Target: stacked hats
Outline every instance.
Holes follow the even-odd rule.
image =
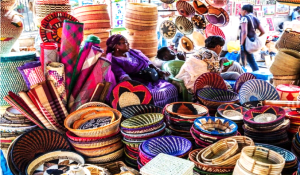
[[[189,158],[195,165],[194,172],[201,174],[221,174],[225,173],[232,174],[234,168],[236,163],[240,156],[243,148],[249,146],[254,146],[253,140],[247,137],[241,136],[233,136],[235,137],[230,137],[219,141],[203,149],[198,149],[194,150],[189,154]]]
[[[241,133],[242,136],[244,132],[242,125],[243,127],[244,122],[243,121],[243,116],[246,111],[248,111],[247,109],[243,107],[236,104],[222,104],[224,105],[220,105],[217,110],[217,114],[216,117],[222,117],[231,120],[237,124],[238,128],[238,132]]]
[[[109,15],[107,9],[107,5],[105,4],[99,4],[97,5],[89,5],[78,7],[74,9],[74,15],[80,22],[84,23],[84,40],[86,39],[88,35],[92,34],[100,38],[101,40],[100,46],[105,52],[106,48],[106,42],[109,37],[109,35],[111,28],[111,23]]]
[[[71,5],[69,4],[69,0],[36,0],[35,3],[33,13],[35,17],[35,21],[37,26],[39,27],[41,25],[41,21],[48,15],[55,12],[66,12],[70,14],[71,12]]]
[[[244,131],[245,136],[247,136],[251,138],[256,142],[263,143],[265,143],[282,147],[282,146],[286,146],[288,141],[287,129],[289,128],[290,122],[289,120],[285,120],[285,112],[283,108],[272,106],[264,106],[248,110],[244,115],[244,122],[245,124],[243,125]]]
[[[88,107],[77,110],[70,114],[65,120],[65,126],[69,131],[67,135],[70,142],[73,146],[76,151],[85,156],[86,163],[100,164],[117,160],[123,155],[123,145],[121,139],[121,135],[119,132],[119,126],[121,119],[121,113],[114,109],[107,107],[99,107]]]
[[[237,124],[230,120],[225,118],[215,117],[200,117],[195,120],[193,125],[190,131],[196,143],[196,146],[200,148],[204,148],[212,144],[217,142],[222,139],[224,139],[228,137],[235,136],[238,134],[238,128]]]
[[[300,125],[300,116],[299,112],[295,111],[289,111],[291,110],[287,111],[285,115],[286,119],[289,119],[290,121],[290,128],[288,129],[288,133],[290,133],[294,135],[295,134],[298,132],[298,129]]]
[[[7,149],[12,142],[14,140],[20,135],[24,133],[33,129],[37,128],[38,127],[23,115],[15,108],[14,107],[10,107],[8,108],[7,108],[4,114],[0,118],[0,136],[1,148],[2,150]]]
[[[128,3],[126,7],[125,22],[125,28],[127,29],[128,33],[127,39],[132,49],[142,50],[141,51],[142,53],[146,55],[150,59],[156,56],[157,52],[158,43],[156,30],[157,26],[158,13],[157,6],[152,4],[142,3]]]
[[[190,130],[193,124],[195,119],[199,117],[204,116],[208,114],[208,109],[204,106],[199,104],[187,102],[175,102],[166,106],[164,112],[165,118],[168,128],[172,131],[171,135],[184,137],[192,141],[193,141],[192,134],[191,136]]]
[[[162,153],[170,155],[177,157],[183,158],[187,157],[192,148],[192,144],[189,140],[182,137],[174,136],[160,136],[162,137],[158,137],[152,138],[142,143],[139,147],[139,157],[137,163],[138,161],[139,168],[141,168],[149,162],[159,154]]]
[[[289,175],[296,171],[298,167],[298,158],[291,152],[285,149],[275,146],[267,144],[255,143],[256,146],[264,147],[274,151],[278,153],[284,157],[285,159],[285,164],[284,168],[282,172],[282,175]]]
[[[147,114],[143,114],[135,116],[125,120],[121,123],[121,132],[123,136],[123,141],[126,145],[125,150],[125,155],[126,155],[125,159],[126,163],[132,166],[133,167],[138,167],[137,161],[138,157],[138,148],[141,143],[148,139],[165,134],[165,129],[166,125],[163,120],[164,118],[163,114],[157,113],[149,113]]]

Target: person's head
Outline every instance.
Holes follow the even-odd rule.
[[[294,11],[300,12],[300,6],[299,6],[295,8]]]
[[[161,60],[166,61],[174,60],[176,58],[176,54],[173,52],[175,51],[173,51],[167,47],[164,47],[160,48],[157,52],[157,58]]]
[[[225,40],[222,37],[218,36],[209,36],[205,41],[205,47],[216,52],[219,55],[221,53],[222,49],[225,44]]]
[[[168,9],[168,4],[166,3],[162,3],[163,10],[164,9]]]
[[[110,53],[117,52],[124,53],[129,51],[129,44],[126,38],[123,36],[119,34],[115,34],[117,35],[111,35],[113,36],[109,37],[106,43],[107,47],[107,49],[106,53]]]
[[[241,15],[244,16],[250,13],[253,13],[253,5],[247,4],[248,5],[244,5],[241,10]]]

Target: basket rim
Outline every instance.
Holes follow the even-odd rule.
[[[249,110],[245,112],[244,116],[243,118],[245,122],[255,125],[263,125],[267,124],[269,125],[274,124],[281,121],[281,120],[285,118],[286,113],[284,109],[280,107],[274,106],[259,106],[261,107],[257,107]],[[250,120],[252,119],[251,114],[253,112],[261,112],[262,110],[266,111],[264,110],[269,109],[272,108],[274,108],[274,110],[279,112],[276,116],[280,115],[279,117],[272,121],[268,122],[257,122]],[[261,113],[262,114],[265,112]],[[279,111],[280,110],[282,111]]]
[[[210,88],[205,88],[197,90],[197,97],[208,101],[216,102],[220,102],[224,103],[229,102],[239,101],[239,95],[237,93],[227,90],[222,89]],[[199,95],[199,94],[201,91],[205,91],[209,89],[218,91],[228,92],[230,94],[231,92],[231,95],[235,95],[235,98],[233,100],[227,101],[221,101],[209,99],[205,97]]]
[[[134,116],[125,120],[121,123],[121,127],[126,129],[137,129],[146,127],[152,125],[156,124],[161,122],[164,118],[163,114],[159,113],[145,113],[147,114],[142,114]],[[151,115],[151,117],[159,118],[155,121],[150,123],[148,123],[144,125],[128,126],[124,125],[124,122],[126,125],[126,122],[124,121],[130,122],[130,121],[135,119],[136,118],[146,117],[146,115]]]
[[[209,111],[207,107],[203,105],[195,103],[189,102],[175,102],[171,103],[167,105],[166,106],[165,112],[166,112],[173,115],[179,115],[179,116],[183,115],[188,117],[188,119],[192,119],[196,117],[207,115]],[[175,112],[169,111],[168,108],[169,107],[175,104],[192,104],[194,106],[198,106],[204,108],[206,110],[205,114],[188,115]],[[183,116],[182,118],[184,118]]]

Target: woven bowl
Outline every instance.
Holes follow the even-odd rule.
[[[259,143],[255,143],[255,146],[264,147],[274,151],[280,154],[281,155],[285,158],[286,163],[288,162],[292,162],[296,159],[298,158],[291,152],[285,149],[275,146],[267,144]]]
[[[29,132],[28,131],[36,129],[38,127],[35,125],[31,126],[23,127],[14,127],[4,126],[0,126],[0,131],[3,132],[12,133],[19,132],[23,132],[21,133],[25,132]]]
[[[121,127],[123,128],[132,129],[137,129],[142,128],[156,124],[162,121],[164,117],[162,114],[157,113],[154,113],[150,114],[144,114],[136,116],[133,117],[125,120],[121,123]]]
[[[88,149],[78,148],[74,147],[75,150],[81,154],[87,157],[97,157],[109,154],[118,150],[119,148],[120,150],[123,146],[123,143],[120,141],[117,142],[106,146],[96,148]]]
[[[161,136],[163,137],[158,137],[152,138],[146,141],[142,144],[142,148],[145,153],[153,157],[154,157],[160,153],[163,153],[175,156],[181,156],[189,152],[192,147],[192,143],[187,139],[182,137],[172,136]]]
[[[160,128],[154,131],[140,134],[130,134],[126,133],[121,130],[121,132],[123,136],[124,137],[128,139],[145,139],[145,140],[149,138],[159,136],[163,134],[165,131],[166,125],[164,122],[164,125]]]
[[[210,135],[220,136],[233,135],[237,132],[238,127],[237,124],[232,121],[228,119],[216,117],[199,117],[201,118],[197,118],[194,122],[194,126],[200,131],[206,133]]]
[[[67,135],[68,139],[76,142],[90,142],[104,139],[109,138],[114,136],[118,133],[119,133],[119,129],[118,132],[117,132],[111,135],[109,135],[102,137],[79,137],[72,133],[73,132],[67,131],[66,133],[66,137]]]
[[[235,93],[231,91],[220,89],[208,88],[204,88],[197,91],[197,96],[200,101],[206,106],[213,107],[211,108],[216,108],[221,105],[224,104],[231,104],[238,103],[239,99],[238,94]]]
[[[148,113],[160,113],[162,112],[162,108],[157,106],[151,105],[134,105],[130,106],[122,108],[121,112],[123,117],[127,119],[132,117],[135,116]]]
[[[205,115],[208,113],[208,109],[204,106],[199,104],[187,102],[175,102],[170,104],[166,107],[165,114],[165,115],[169,115],[171,117],[181,119],[194,119]]]
[[[111,108],[105,107],[88,107],[75,111],[68,115],[64,122],[64,126],[70,131],[77,135],[77,136],[84,137],[101,137],[113,134],[113,133],[117,133],[119,129],[119,125],[122,117],[122,114],[117,110]],[[104,111],[108,110],[113,112],[115,116],[115,121],[105,126],[93,129],[79,130],[81,129],[73,129],[72,127],[75,121],[79,119],[80,119],[81,115],[83,115],[88,112],[93,110],[98,111]]]
[[[100,102],[89,102],[87,103],[86,103],[77,108],[77,110],[89,107],[110,107],[110,106],[104,103]]]
[[[124,153],[124,152],[123,148],[120,149],[112,153],[102,156],[90,158],[87,158],[86,161],[87,163],[96,164],[100,164],[114,161],[122,157]]]
[[[84,142],[81,141],[77,142],[79,141],[74,141],[69,139],[70,143],[75,147],[85,149],[97,148],[109,145],[117,142],[121,140],[122,138],[121,134],[119,133],[118,133],[113,136],[107,137],[108,138],[99,139],[94,141]]]
[[[244,123],[245,123],[249,126],[256,129],[267,130],[276,128],[279,125],[284,122],[285,116],[285,110],[282,108],[274,106],[261,106],[263,107],[258,107],[245,112],[244,117]]]
[[[132,129],[125,128],[121,127],[122,131],[126,133],[133,134],[138,134],[150,132],[154,131],[160,128],[164,125],[164,121],[163,120],[158,123],[148,126],[142,128]]]
[[[220,105],[217,110],[218,114],[223,117],[234,121],[241,121],[243,120],[243,116],[246,111],[248,111],[249,110],[239,105],[235,104],[222,104],[224,105]]]
[[[68,151],[59,151],[61,150],[57,151],[48,152],[38,157],[31,162],[29,164],[26,170],[26,174],[29,175],[33,175],[35,170],[41,165],[47,162],[49,162],[53,160],[62,159],[66,159],[75,161],[79,164],[84,164],[85,162],[84,158],[79,154],[74,152]]]
[[[133,149],[138,150],[139,147],[141,143],[143,143],[143,141],[141,142],[139,141],[135,141],[137,142],[130,141],[125,138],[123,138],[122,142],[127,146],[132,148]]]

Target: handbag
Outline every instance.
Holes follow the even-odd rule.
[[[246,37],[245,46],[246,51],[251,54],[252,53],[256,52],[262,49],[263,45],[263,44],[259,37],[255,34],[254,40],[253,42],[248,38],[250,37]],[[251,18],[250,16],[249,18],[252,26],[252,30],[254,30],[254,33],[255,31],[252,19]]]
[[[156,70],[152,68],[147,67],[136,74],[136,77],[143,79],[149,82],[155,82],[159,80],[159,76]]]

